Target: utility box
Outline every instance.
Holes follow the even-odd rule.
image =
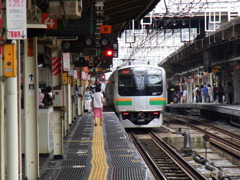
[[[77,19],[81,17],[82,15],[82,0],[78,1],[74,1],[64,0],[60,1],[54,0],[50,0],[49,3],[49,16],[53,19],[63,19],[64,17],[65,16],[70,19]]]
[[[68,74],[66,73],[62,73],[62,83],[63,85],[67,85],[68,83]]]
[[[17,75],[17,65],[16,48],[16,44],[7,44],[5,45],[4,46],[4,76],[7,77],[16,77]]]
[[[56,107],[62,107],[64,105],[63,98],[63,93],[62,89],[58,89],[60,90],[53,90],[53,106]]]
[[[49,155],[53,150],[53,109],[52,107],[48,107],[50,108],[39,109],[39,154],[44,155]],[[21,137],[22,149],[22,153],[25,154],[25,140],[24,136],[25,132],[25,113],[23,108],[21,111],[21,131],[22,135]]]

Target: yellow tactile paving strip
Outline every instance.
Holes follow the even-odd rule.
[[[99,126],[100,123],[98,123],[98,126],[94,126],[93,140],[92,149],[92,158],[91,163],[92,167],[88,180],[103,180],[107,179],[108,166],[106,160],[106,154],[104,149],[104,145],[103,130],[102,126]]]

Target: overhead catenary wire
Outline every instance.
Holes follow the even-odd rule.
[[[144,48],[144,45],[147,43],[158,34],[158,30],[156,30],[158,28],[154,29],[157,31],[152,31],[154,32],[150,37],[148,33],[145,39],[141,39],[143,40],[135,47],[137,48],[134,48],[134,45],[132,49],[133,49],[129,56],[129,60],[130,59],[139,51],[137,50]],[[186,7],[185,7],[172,18],[174,18],[179,14],[185,11]],[[202,1],[200,0],[195,4],[195,6],[200,2]],[[198,14],[201,10],[203,7],[202,5],[202,8],[196,13]],[[165,17],[166,17],[167,14],[165,12],[165,14],[162,19]],[[169,9],[170,11],[171,9],[174,4],[172,4],[172,5]],[[171,26],[170,25],[169,23],[168,26],[164,27],[167,29],[167,27]],[[155,26],[158,27],[158,26],[160,22],[161,21],[158,21],[158,25]],[[192,3],[192,7],[193,9],[193,5]],[[157,39],[159,38],[157,35]],[[164,42],[163,40],[161,43]],[[190,9],[187,10],[190,11]],[[169,11],[165,11],[167,12]]]
[[[146,38],[140,38],[142,39],[136,46],[136,43],[131,45],[132,49],[132,53],[131,51],[129,56],[128,54],[127,57],[132,58],[135,54],[139,53],[139,50],[143,50],[142,52],[143,55],[143,51],[145,52],[147,57],[149,53],[150,53],[153,48],[148,48],[149,46],[146,47],[147,43],[152,41],[148,41],[150,40],[155,37],[157,37],[154,39],[159,39],[159,36],[156,36],[158,33],[157,29],[156,31],[152,31],[152,32],[156,32],[150,35],[148,34],[144,37]],[[178,17],[181,11],[182,12],[186,13],[188,12],[195,8],[197,5],[201,4],[203,4],[198,7],[198,11],[194,13],[195,14],[191,17],[195,16],[201,12],[204,8],[208,8],[204,6],[207,4],[209,5],[210,3],[213,4],[218,2],[203,2],[200,0],[196,2],[194,0],[189,4],[191,4],[190,6],[186,6],[179,12],[175,14],[174,19],[177,15]],[[158,42],[155,46],[155,47],[160,44]],[[157,25],[154,26],[150,26],[153,27],[155,27],[156,30]],[[188,9],[188,11],[186,12],[185,9]],[[165,28],[167,28],[166,25]],[[150,45],[151,47],[151,42]],[[175,31],[174,33],[176,33]],[[165,37],[164,39],[166,39]]]
[[[136,49],[133,49],[131,55],[130,53],[129,59],[131,59],[133,55],[134,55],[137,50],[138,52],[138,49],[142,48],[142,46],[146,43],[148,43],[146,42],[150,40],[155,36],[155,32],[153,35],[148,38],[147,39],[148,35],[147,33],[146,39],[142,39],[142,42],[141,40],[140,45],[138,45],[137,44]],[[160,21],[159,21],[157,26],[156,27],[159,25]],[[165,12],[165,14],[164,17],[166,14]]]

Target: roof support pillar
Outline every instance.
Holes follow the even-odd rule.
[[[67,104],[68,118],[68,124],[71,124],[73,119],[72,116],[73,118],[72,109],[72,101],[71,97],[72,99],[71,94],[71,84],[68,84],[67,87]]]
[[[67,96],[68,98],[67,91],[67,85],[65,85],[63,86],[64,90],[64,96],[65,102],[64,100],[64,105],[66,108],[65,112],[64,113],[64,120],[65,118],[64,123],[64,131],[65,131],[64,135],[66,135],[66,133],[69,129],[68,117],[69,111],[66,109],[68,109],[68,105]]]
[[[63,114],[64,108],[64,94],[63,87],[61,82],[62,56],[61,51],[60,53],[58,49],[56,45],[55,47],[52,48],[52,75],[53,95],[53,134],[54,142],[54,158],[57,159],[63,159],[63,139],[64,131],[63,126],[64,112]]]
[[[38,79],[37,56],[37,37],[33,38],[29,38],[26,40],[24,40],[24,90],[23,88],[24,94],[24,114],[25,120],[24,129],[23,134],[25,130],[25,178],[30,180],[39,178],[39,140],[38,136],[39,132],[38,109],[38,98],[39,100],[38,93]]]

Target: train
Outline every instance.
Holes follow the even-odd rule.
[[[107,105],[111,106],[115,112],[118,117],[124,128],[149,128],[160,127],[163,123],[163,115],[165,111],[166,101],[166,74],[165,70],[161,67],[154,66],[150,65],[129,65],[117,68],[110,76],[106,85],[105,92],[105,98]]]

